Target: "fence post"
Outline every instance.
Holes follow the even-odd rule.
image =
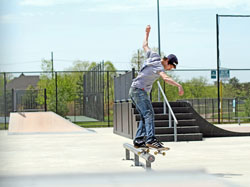
[[[160,102],[161,101],[160,96],[160,88],[158,86],[158,102]]]
[[[206,97],[205,100],[205,118],[207,121],[207,109],[206,111],[207,106]]]
[[[110,115],[109,108],[109,71],[107,71],[107,93],[108,107],[107,105],[108,109],[108,127],[110,127],[110,122],[109,113]]]
[[[197,102],[198,108],[198,112],[201,113],[200,108],[200,101],[198,97]]]
[[[106,101],[105,96],[105,76],[104,63],[104,59],[101,64],[102,66],[103,79],[102,83],[103,89],[102,87],[103,95],[103,117],[102,115],[103,119],[103,123],[105,120],[105,99]]]
[[[15,112],[14,105],[14,88],[12,88],[12,112]]]
[[[6,78],[6,73],[4,73],[4,116],[5,130],[7,129],[7,123],[6,125],[7,121],[6,119],[7,115],[7,103],[6,99],[7,101],[6,94],[6,81],[7,83]]]
[[[230,123],[230,108],[229,110],[230,106],[229,99],[228,100],[228,120]]]
[[[46,88],[44,90],[44,107],[46,113],[47,110],[47,101]]]
[[[55,83],[56,91],[55,89],[56,93],[56,113],[58,113],[58,94],[57,81],[57,72],[55,72]]]
[[[212,97],[212,116],[213,116],[212,120],[214,123],[214,99]]]
[[[235,113],[236,117],[238,117],[238,109],[239,111],[238,104],[238,96],[236,99],[235,106],[236,104],[235,109],[236,112]]]
[[[132,79],[136,78],[135,77],[135,68],[132,68]]]

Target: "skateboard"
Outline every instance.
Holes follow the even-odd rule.
[[[161,154],[164,156],[166,155],[166,151],[170,150],[171,149],[167,147],[156,149],[158,148],[149,147],[147,148],[137,148],[141,151],[137,153],[139,154],[138,155],[146,153],[149,153],[151,149],[153,152],[154,150],[154,155]]]

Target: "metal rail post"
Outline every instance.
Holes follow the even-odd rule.
[[[173,116],[174,124],[174,141],[177,142],[177,126],[178,122],[169,103],[165,94],[162,89],[159,81],[157,81],[158,87],[160,90],[163,96],[163,98],[168,107],[169,117],[169,125],[170,129],[172,127],[172,123],[171,122]]]
[[[135,166],[140,166],[139,157],[143,158],[144,160],[145,158],[146,164],[146,169],[151,169],[151,163],[155,161],[155,157],[149,153],[143,153],[139,152],[142,150],[136,149],[133,145],[126,143],[124,143],[123,146],[125,148],[125,152],[126,160],[130,160],[130,151],[134,153],[134,160]]]

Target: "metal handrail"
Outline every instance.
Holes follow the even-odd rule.
[[[169,103],[165,94],[161,86],[159,81],[157,81],[158,87],[159,89],[162,94],[164,100],[163,104],[164,108],[164,114],[166,114],[166,105],[168,106],[169,112],[169,126],[171,129],[172,125],[172,118],[170,117],[173,117],[174,123],[174,141],[177,142],[177,126],[178,122]],[[159,98],[159,93],[158,96]]]

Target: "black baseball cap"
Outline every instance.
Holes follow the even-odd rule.
[[[166,58],[164,55],[164,59],[169,59],[168,64],[170,64],[174,65],[175,70],[176,68],[176,67],[178,64],[178,60],[176,56],[177,55],[172,54],[169,54]]]

